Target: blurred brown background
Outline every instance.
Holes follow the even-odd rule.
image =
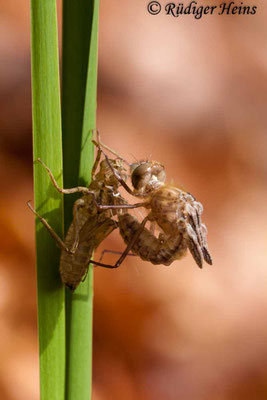
[[[131,258],[117,271],[95,269],[94,352],[94,400],[124,399],[157,400],[234,400],[239,399],[262,400],[267,398],[267,250],[266,186],[267,68],[267,7],[263,2],[253,1],[258,7],[256,16],[207,16],[197,21],[191,16],[182,16],[177,19],[164,15],[152,16],[147,13],[146,2],[140,0],[119,2],[114,0],[101,0],[100,31],[98,122],[103,141],[131,160],[149,157],[162,162],[166,166],[168,181],[185,188],[204,204],[203,222],[209,227],[208,242],[214,261],[213,268],[206,265],[202,271],[197,268],[190,255],[170,267],[156,266]],[[30,26],[29,3],[17,0],[12,2],[1,1],[0,50],[1,54],[0,73],[0,172],[1,186],[0,209],[0,276],[0,354],[0,399],[5,400],[37,400],[39,395],[34,252],[34,219],[25,202],[32,197],[32,186],[30,67]],[[118,236],[113,235],[101,248],[125,248]]]

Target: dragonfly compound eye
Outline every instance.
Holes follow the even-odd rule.
[[[151,178],[152,177],[151,168],[152,163],[150,162],[145,162],[136,167],[133,171],[131,176],[132,184],[135,189],[139,190],[145,187]]]
[[[132,182],[133,187],[137,190],[145,192],[148,192],[155,188],[160,184],[164,183],[166,178],[164,166],[157,162],[151,161],[153,162],[144,162],[138,165],[134,168],[131,176]]]

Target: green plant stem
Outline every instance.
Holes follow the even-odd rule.
[[[63,186],[62,173],[61,113],[60,106],[59,65],[58,56],[56,6],[56,0],[31,0],[31,39],[33,130],[33,147],[34,161],[39,157],[49,166],[56,177],[59,185]],[[38,219],[36,225],[37,271],[38,301],[38,317],[40,364],[40,387],[42,400],[63,400],[65,396],[65,314],[64,289],[60,281],[58,269],[60,252],[54,241]],[[34,182],[35,208],[50,224],[59,235],[63,236],[63,206],[62,197],[52,185],[46,172],[39,163],[34,163]]]
[[[90,175],[93,162],[94,149],[91,143],[90,129],[96,128],[96,108],[98,17],[99,5],[98,0],[83,0],[76,2],[69,0],[63,0],[63,51],[62,74],[62,116],[64,159],[64,179],[66,188],[78,185],[76,184],[88,185],[90,181]],[[66,291],[66,332],[67,342],[66,346],[67,358],[66,381],[66,399],[71,400],[90,400],[92,387],[92,332],[93,288],[93,270],[90,266],[85,282],[81,283],[73,295]],[[65,196],[65,225],[67,229],[72,218],[72,207],[74,198]]]

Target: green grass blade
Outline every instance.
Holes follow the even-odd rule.
[[[62,75],[62,113],[64,165],[64,179],[67,187],[74,186],[78,183],[85,185],[89,184],[94,151],[89,130],[96,127],[96,101],[97,79],[97,56],[98,22],[99,5],[98,0],[92,1],[84,0],[77,3],[70,0],[64,0],[63,5],[63,52]],[[92,387],[92,343],[93,271],[90,266],[87,278],[78,288],[73,295],[67,291],[66,315],[67,329],[67,347],[66,396],[67,400],[90,400]],[[72,209],[73,199],[65,199],[65,223],[67,228],[72,217]]]
[[[64,177],[65,187],[72,187],[77,186],[78,182],[81,183],[79,175],[83,121],[87,77],[88,57],[91,33],[92,5],[90,1],[84,0],[77,2],[70,0],[63,0],[63,30],[62,53],[62,119],[63,141]],[[72,219],[72,207],[75,196],[65,196],[64,202],[65,206],[65,214],[66,230]]]
[[[59,71],[57,35],[56,0],[31,0],[31,40],[32,74],[33,138],[33,145],[34,161],[39,157],[50,167],[56,178],[59,185],[62,186],[62,154]],[[40,364],[40,384],[42,400],[63,400],[65,393],[65,314],[64,289],[60,281],[58,269],[60,252],[55,243],[38,219],[36,225],[37,271],[38,301],[38,317]],[[39,213],[47,219],[50,224],[59,235],[63,236],[63,208],[62,197],[52,185],[44,168],[38,163],[34,163],[34,181],[35,207]]]

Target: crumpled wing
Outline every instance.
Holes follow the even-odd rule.
[[[198,238],[194,230],[191,225],[192,224],[186,223],[186,231],[187,235],[186,236],[186,240],[188,248],[192,255],[195,261],[200,268],[202,268],[203,262],[203,255],[202,250],[199,243]]]
[[[200,261],[198,263],[195,257],[199,260],[198,254],[199,250],[199,246],[202,254],[202,258],[209,264],[212,265],[212,260],[208,250],[206,237],[207,229],[205,225],[201,223],[201,213],[203,210],[201,203],[193,201],[193,205],[187,204],[186,209],[188,217],[188,221],[196,236],[189,234],[193,242],[193,243],[189,244],[188,247],[197,263],[199,265]],[[198,247],[196,243],[196,239],[199,245]]]
[[[202,237],[203,239],[202,251],[204,259],[209,265],[212,265],[212,259],[210,254],[208,250],[206,237],[207,233],[207,229],[205,225],[203,224],[201,224]]]

